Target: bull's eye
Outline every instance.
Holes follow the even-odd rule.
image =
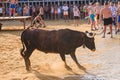
[[[93,33],[89,33],[90,36],[93,36]]]

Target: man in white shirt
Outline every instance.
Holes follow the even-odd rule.
[[[77,6],[74,6],[73,9],[74,20],[74,24],[78,26],[78,22],[80,17],[80,12]]]
[[[68,9],[69,9],[67,5],[68,4],[64,4],[63,8],[62,6],[63,12],[63,14],[65,21],[68,19]]]
[[[117,20],[117,7],[115,6],[115,2],[113,5],[113,2],[110,2],[110,6],[109,7],[112,13],[112,16],[113,24],[115,27],[115,31],[117,31],[117,22],[116,24]],[[109,33],[108,32],[108,34],[109,34]]]

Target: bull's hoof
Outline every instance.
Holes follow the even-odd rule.
[[[70,66],[65,65],[65,68],[70,71],[73,69],[69,67]]]
[[[27,72],[31,72],[33,70],[30,68],[26,68]]]
[[[86,73],[88,73],[85,67],[81,66],[80,65],[80,69],[84,71]]]

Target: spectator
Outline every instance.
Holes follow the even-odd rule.
[[[35,6],[33,6],[32,9],[32,16],[34,19],[36,15],[37,15]]]
[[[70,18],[71,19],[73,19],[73,5],[71,4],[69,8]]]
[[[22,16],[22,11],[23,11],[21,6],[19,4],[17,10],[18,16]]]
[[[18,1],[16,0],[8,0],[9,3],[10,1],[10,7],[9,5],[10,9],[10,16],[15,16],[15,13],[16,5]]]
[[[80,17],[80,12],[77,6],[74,6],[73,10],[74,18],[74,23],[77,27],[78,25],[78,21]]]
[[[117,20],[117,9],[116,5],[113,4],[113,2],[110,2],[110,6],[109,7],[112,13],[112,19],[113,23],[112,23],[115,27],[115,32],[117,35],[117,22],[116,24]],[[110,34],[110,32],[107,33]]]
[[[56,4],[54,7],[54,16],[55,20],[58,19],[58,6]]]
[[[91,31],[97,30],[95,26],[95,12],[93,4],[94,5],[93,3],[90,3],[90,6],[88,7],[89,9],[89,13],[91,25]]]
[[[39,14],[42,18],[43,20],[44,18],[44,11],[42,6],[40,6],[39,10]]]
[[[55,6],[51,5],[51,12],[50,10],[51,14],[51,18],[53,21],[54,17],[54,7]]]
[[[0,16],[4,15],[3,14],[3,9],[1,4],[0,6]]]
[[[96,2],[95,11],[96,21],[96,25],[99,29],[99,27],[100,21],[99,23],[100,20],[99,19],[101,7],[99,3],[100,2]]]
[[[45,19],[49,19],[49,9],[48,5],[45,5],[44,8],[44,17]]]
[[[24,5],[23,12],[23,16],[29,16],[29,8],[25,3]]]
[[[63,10],[63,14],[65,21],[65,23],[68,19],[68,9],[69,9],[67,5],[68,4],[64,4],[62,8]]]
[[[58,19],[62,18],[61,17],[62,12],[61,7],[60,5],[58,8]]]

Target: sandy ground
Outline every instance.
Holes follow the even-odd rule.
[[[59,55],[57,54],[51,53],[53,54],[44,54],[43,52],[35,50],[30,58],[33,70],[31,72],[27,72],[25,69],[24,61],[19,52],[22,47],[20,40],[20,36],[23,30],[22,24],[21,22],[13,21],[7,21],[5,22],[1,22],[4,24],[3,27],[3,31],[0,31],[0,80],[120,80],[120,34],[116,35],[114,33],[114,38],[110,38],[110,35],[106,35],[106,37],[105,39],[101,38],[102,36],[103,35],[99,35],[95,36],[95,41],[97,50],[95,51],[97,52],[92,52],[86,48],[84,49],[81,47],[79,47],[76,51],[76,55],[79,62],[82,65],[86,68],[89,73],[89,74],[84,73],[83,71],[78,68],[69,55],[65,57],[67,57],[67,61],[68,65],[72,68],[72,71],[69,71],[64,68],[64,64]],[[44,29],[51,29],[49,30],[58,29],[69,28],[74,30],[83,31],[89,30],[90,32],[90,26],[86,24],[88,22],[84,21],[80,21],[80,25],[77,27],[75,27],[72,21],[65,23],[67,22],[61,21],[46,21],[47,25],[47,28]],[[29,25],[29,24],[30,23],[26,24]]]

